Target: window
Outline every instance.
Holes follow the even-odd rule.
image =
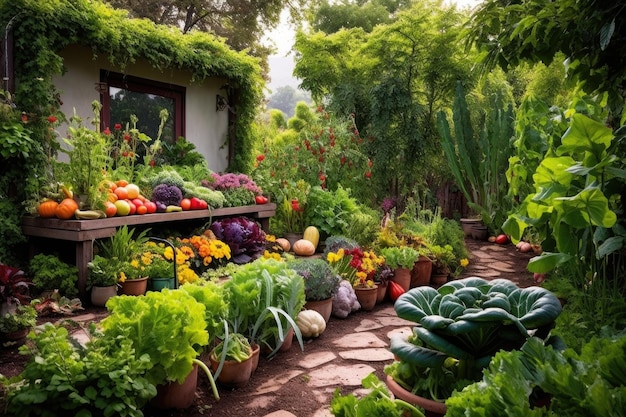
[[[106,86],[102,94],[102,128],[111,127],[119,122],[125,128],[130,121],[130,115],[134,114],[138,117],[137,127],[139,131],[147,135],[153,140],[158,137],[158,130],[160,123],[160,111],[165,108],[169,114],[161,136],[161,140],[172,143],[180,136],[184,136],[184,115],[185,87],[169,84],[112,72],[101,70],[100,79],[102,86]]]

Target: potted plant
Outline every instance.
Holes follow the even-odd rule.
[[[146,379],[157,386],[158,394],[165,394],[171,386],[182,385],[186,387],[185,381],[197,378],[197,366],[206,372],[212,387],[214,396],[219,400],[219,395],[211,374],[207,367],[196,358],[208,343],[209,337],[206,328],[203,305],[185,291],[164,289],[160,292],[149,292],[143,297],[113,297],[106,305],[111,314],[101,321],[103,332],[106,337],[131,339],[136,358],[146,355],[150,357],[151,367],[145,372]],[[154,403],[165,408],[186,408],[193,402],[196,383],[191,381],[188,393],[179,396],[183,402],[179,404],[176,398],[169,398],[158,395]]]
[[[32,278],[33,283],[35,288],[42,292],[57,290],[63,295],[69,298],[77,297],[78,293],[77,283],[78,279],[78,268],[63,261],[56,255],[48,254],[36,254],[29,262],[28,266],[29,274]]]
[[[303,308],[315,310],[320,313],[327,323],[329,319],[332,311],[332,299],[339,286],[341,279],[330,266],[326,261],[318,258],[298,258],[287,262],[287,265],[299,274],[304,279],[305,295],[306,302]]]
[[[216,221],[211,224],[210,229],[217,239],[227,244],[231,250],[231,261],[237,264],[245,264],[260,257],[263,253],[265,249],[266,239],[266,234],[257,222],[246,217],[231,217]]]
[[[377,303],[383,302],[387,293],[387,289],[389,282],[393,276],[393,272],[391,268],[385,263],[377,269],[373,277],[373,280],[376,285],[378,289],[377,298]]]
[[[30,304],[23,305],[21,304],[17,305],[13,311],[4,313],[0,318],[0,338],[2,341],[2,347],[12,347],[22,345],[29,331],[36,325],[37,313],[34,305],[35,301]]]
[[[228,333],[223,340],[218,343],[210,353],[211,370],[215,373],[218,382],[230,388],[239,388],[244,387],[248,383],[253,372],[254,363],[252,359],[255,348],[257,351],[261,348],[257,345],[253,348],[246,336],[240,333]]]
[[[431,284],[436,287],[437,287],[446,283],[454,267],[456,260],[456,258],[450,245],[431,245],[428,247],[433,265],[431,277]]]
[[[103,307],[110,297],[117,295],[119,275],[121,268],[121,263],[116,260],[108,259],[99,255],[95,255],[92,261],[87,264],[89,273],[87,277],[86,288],[91,291],[91,305]]]
[[[302,350],[303,346],[301,334],[295,322],[297,315],[305,303],[304,288],[304,282],[301,276],[288,267],[286,263],[272,259],[260,258],[253,262],[243,265],[236,270],[228,281],[223,284],[229,308],[227,320],[233,333],[243,333],[253,344],[257,343],[269,351],[268,357],[276,354],[287,337],[287,332],[292,328]]]
[[[427,286],[414,288],[399,297],[394,306],[399,317],[416,323],[412,334],[408,337],[396,336],[391,339],[390,349],[398,359],[385,368],[389,388],[400,398],[421,401],[418,397],[429,399],[429,406],[434,406],[436,412],[445,413],[444,401],[453,391],[480,379],[483,371],[497,351],[520,348],[531,335],[542,338],[547,336],[561,310],[560,302],[553,294],[543,288],[535,287],[521,289],[509,280],[499,279],[489,281],[474,277],[449,282],[437,290]]]
[[[392,280],[398,283],[406,291],[410,288],[411,278],[411,272],[419,257],[419,252],[411,246],[393,246],[391,247],[385,247],[381,249],[381,254],[384,259],[386,264],[393,269],[394,273]]]

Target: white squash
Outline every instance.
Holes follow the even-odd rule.
[[[308,338],[313,338],[317,337],[325,331],[326,327],[326,323],[324,319],[320,313],[314,310],[303,310],[297,314],[296,323],[301,332],[303,337]]]

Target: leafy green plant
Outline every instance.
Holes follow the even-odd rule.
[[[147,380],[156,385],[172,381],[182,383],[191,371],[199,352],[207,345],[209,336],[205,325],[204,306],[187,293],[179,289],[175,290],[164,289],[159,292],[149,292],[143,297],[112,297],[106,305],[111,314],[101,321],[104,337],[129,339],[137,358],[148,354],[151,365],[146,371],[145,376]],[[207,372],[216,397],[218,397],[211,373]],[[206,366],[202,368],[207,371]]]
[[[211,281],[207,281],[200,285],[193,283],[186,284],[180,287],[181,290],[189,294],[197,301],[205,307],[204,312],[204,319],[209,338],[207,345],[211,347],[217,336],[223,335],[224,331],[224,321],[228,312],[228,306],[224,298],[225,296],[223,286]]]
[[[304,284],[302,277],[284,263],[276,260],[260,258],[238,268],[224,285],[224,289],[229,308],[227,318],[230,330],[235,333],[243,333],[250,341],[267,346],[270,350],[270,357],[276,353],[285,339],[286,332],[291,326],[302,350],[303,343],[301,334],[295,322],[295,318],[305,303]]]
[[[119,280],[119,274],[122,269],[122,263],[115,259],[109,259],[99,255],[95,255],[92,261],[88,262],[87,266],[88,268],[88,273],[86,287],[90,289],[95,286],[98,287],[106,287],[116,285]]]
[[[59,290],[60,293],[70,298],[75,297],[78,293],[77,285],[78,275],[78,270],[76,266],[64,262],[56,255],[37,254],[29,261],[28,269],[34,285],[39,291],[48,290]]]
[[[541,242],[543,253],[529,262],[528,269],[533,272],[546,273],[556,269],[557,273],[570,278],[576,287],[588,295],[583,312],[593,312],[590,321],[605,322],[611,303],[610,294],[624,294],[623,280],[617,278],[622,275],[626,264],[623,251],[626,241],[626,231],[622,217],[618,216],[624,209],[619,190],[624,188],[626,173],[623,161],[613,152],[615,139],[612,131],[603,124],[576,112],[571,119],[569,128],[561,139],[561,143],[552,154],[542,160],[533,176],[534,182],[534,192],[528,195],[517,212],[510,215],[503,227],[504,231],[515,241],[520,240],[529,227],[536,232]]]
[[[116,259],[123,262],[130,262],[135,254],[139,253],[143,247],[149,240],[148,234],[150,229],[146,229],[136,234],[136,229],[129,229],[127,225],[123,225],[116,230],[115,234],[110,237],[109,239],[99,242],[99,254],[103,257],[111,260]]]
[[[403,400],[393,398],[391,394],[384,383],[380,381],[374,373],[371,373],[362,380],[363,387],[368,390],[367,394],[359,398],[353,394],[345,395],[340,394],[339,389],[335,390],[331,404],[331,414],[337,417],[381,416],[423,417],[424,415],[419,409]]]
[[[287,265],[303,277],[305,289],[305,299],[308,300],[318,301],[327,299],[333,296],[337,290],[341,281],[340,277],[336,274],[327,262],[322,259],[317,258],[297,258],[288,262]]]
[[[393,269],[401,268],[412,269],[419,256],[419,252],[415,249],[409,246],[397,246],[395,247],[386,247],[381,249],[381,254],[384,258],[387,265]]]
[[[131,339],[119,338],[94,337],[83,347],[71,342],[67,329],[47,323],[37,332],[32,332],[29,337],[32,342],[20,347],[20,353],[31,357],[20,374],[12,380],[12,389],[8,389],[7,408],[9,415],[35,415],[50,416],[70,413],[77,416],[110,415],[139,417],[143,416],[141,409],[147,404],[148,400],[156,395],[156,387],[143,375],[152,366],[149,355],[136,355]]]
[[[437,117],[437,127],[442,139],[442,146],[448,163],[459,187],[473,210],[480,214],[485,224],[493,229],[499,228],[506,218],[508,185],[502,173],[506,171],[511,150],[510,141],[514,134],[513,127],[513,113],[512,104],[507,106],[500,95],[493,98],[492,107],[485,115],[481,115],[481,124],[476,128],[472,128],[470,112],[466,101],[462,82],[458,81],[455,95],[453,111],[454,134],[453,136],[445,113],[441,110]]]
[[[446,400],[447,416],[458,417],[467,415],[468,410],[478,417],[501,416],[503,410],[507,410],[507,415],[512,417],[541,416],[558,416],[579,417],[595,415],[625,416],[624,400],[625,396],[623,387],[626,382],[626,337],[622,334],[601,337],[595,337],[585,344],[579,354],[571,349],[558,349],[537,338],[530,338],[518,351],[498,352],[485,372],[482,381],[469,385]],[[551,399],[548,403],[530,406],[538,391]]]
[[[5,334],[28,328],[33,328],[36,324],[37,313],[33,304],[27,304],[25,305],[17,305],[15,310],[4,313],[0,318],[0,334],[4,333]]]
[[[319,186],[312,187],[307,197],[307,208],[305,212],[305,223],[310,226],[314,226],[318,228],[322,239],[335,235],[346,235],[351,223],[352,214],[359,212],[359,205],[355,199],[350,195],[350,190],[343,188],[339,183],[337,187],[334,191],[324,190]]]
[[[222,358],[233,361],[242,362],[250,358],[252,354],[252,348],[247,338],[243,335],[239,333],[229,333],[227,337],[216,345],[212,351],[212,355],[217,359]]]
[[[391,338],[390,349],[400,360],[386,368],[385,372],[406,389],[420,395],[440,400],[449,396],[453,389],[480,379],[482,370],[488,365],[493,355],[499,350],[520,348],[533,331],[535,336],[546,338],[561,310],[561,304],[555,296],[546,290],[538,287],[520,288],[509,280],[499,279],[489,281],[473,277],[449,282],[437,290],[426,286],[413,288],[398,298],[394,305],[398,317],[415,322],[413,333],[408,339],[398,336]]]

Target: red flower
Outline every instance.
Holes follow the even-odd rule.
[[[325,157],[321,156],[318,158],[319,162],[323,163],[325,159],[323,158]]]
[[[257,161],[261,162],[262,161],[265,159],[265,155],[263,154],[261,154],[256,157]]]
[[[114,129],[117,130],[121,130],[122,128],[121,124],[118,123],[114,125]]]
[[[151,159],[149,163],[150,166],[154,167],[155,165],[155,160],[153,159]]]
[[[298,212],[302,212],[303,211],[300,207],[299,202],[297,199],[292,199],[291,204],[293,210]]]
[[[107,127],[105,128],[103,133],[107,136],[111,135],[111,131],[110,131],[109,127]]]
[[[23,123],[27,123],[28,121],[28,117],[26,113],[22,113],[21,118],[21,119]]]
[[[322,173],[319,174],[319,179],[321,182],[325,182],[326,180],[326,176]]]
[[[47,119],[49,123],[56,123],[58,119],[53,115],[49,115]]]
[[[340,164],[343,165],[347,162],[347,157],[343,156],[340,159]]]
[[[131,138],[131,136],[127,134],[124,135],[124,139],[126,142],[130,142]]]
[[[367,173],[366,171],[364,175],[366,179],[367,177],[368,179],[371,178],[371,171],[367,171]]]
[[[122,154],[123,157],[128,157],[129,154],[128,151],[123,151]]]
[[[368,159],[368,166],[371,167],[373,166],[373,163],[371,159]]]

